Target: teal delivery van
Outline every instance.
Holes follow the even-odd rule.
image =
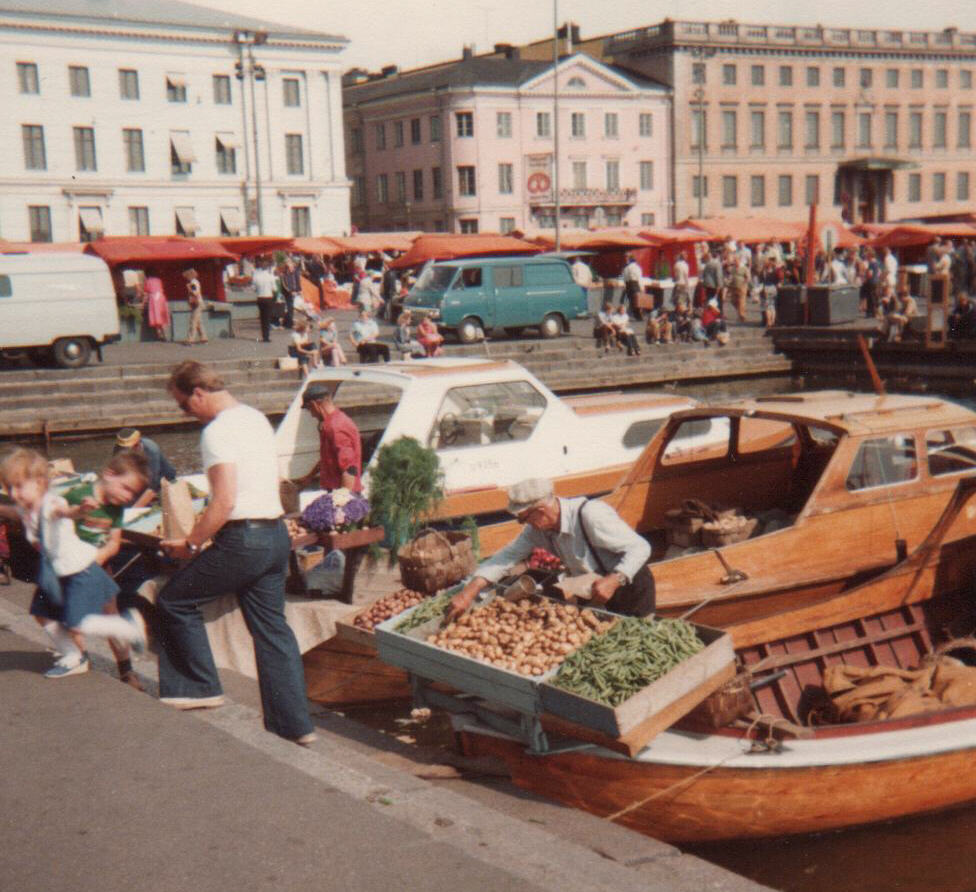
[[[587,291],[574,282],[569,265],[563,258],[542,256],[506,257],[441,261],[430,264],[424,271],[404,301],[404,307],[425,312],[433,316],[441,328],[455,332],[463,344],[481,339],[490,329],[503,328],[513,334],[530,327],[538,327],[543,338],[553,338],[568,330],[570,319],[588,317]]]

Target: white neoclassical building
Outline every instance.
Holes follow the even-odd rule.
[[[349,186],[344,163],[340,69],[346,38],[264,22],[169,0],[0,0],[0,93],[5,99],[0,121],[0,238],[15,241],[78,241],[106,235],[228,235],[243,234],[296,235],[342,234],[349,230]]]

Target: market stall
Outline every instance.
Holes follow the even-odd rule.
[[[403,269],[419,267],[429,261],[446,260],[464,257],[473,257],[507,255],[525,255],[541,253],[542,247],[512,236],[481,234],[422,234],[414,242],[408,251],[391,264],[392,268]]]

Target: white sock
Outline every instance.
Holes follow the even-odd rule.
[[[49,621],[42,627],[49,637],[57,654],[64,658],[81,658],[81,652],[63,624],[55,621]]]
[[[113,638],[130,643],[141,641],[141,634],[134,624],[118,615],[106,615],[92,614],[85,617],[79,625],[78,630],[85,635],[93,635],[98,637]]]

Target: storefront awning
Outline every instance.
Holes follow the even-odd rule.
[[[196,233],[199,228],[193,208],[176,208],[175,211],[177,221],[184,234],[191,235]]]
[[[97,237],[104,234],[104,226],[101,209],[97,207],[80,207],[79,212],[82,225],[89,235]]]
[[[225,150],[233,150],[240,147],[240,141],[233,133],[217,133],[216,138],[217,140]]]
[[[239,235],[244,228],[243,216],[240,210],[236,208],[220,208],[220,214],[223,225],[229,234],[233,236]]]
[[[172,148],[180,162],[183,164],[191,164],[197,160],[188,131],[171,131],[170,136]]]
[[[185,88],[187,83],[185,74],[167,74],[166,76],[167,84],[175,88]]]
[[[842,170],[869,171],[888,171],[916,169],[920,166],[917,162],[905,159],[878,157],[864,157],[840,162],[837,167]]]

